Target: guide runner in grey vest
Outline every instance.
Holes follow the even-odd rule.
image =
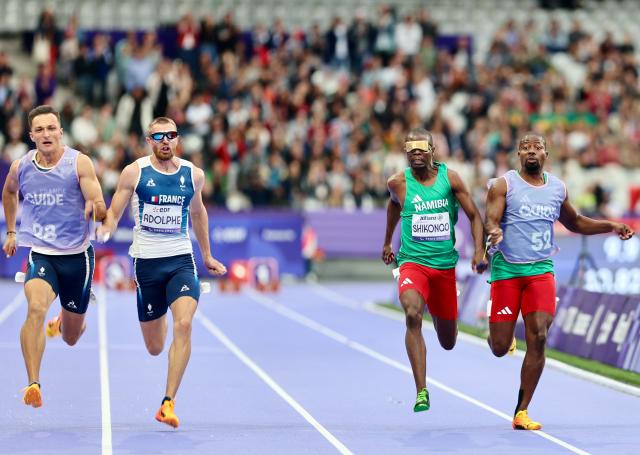
[[[518,151],[520,169],[495,180],[488,191],[485,226],[493,253],[491,264],[491,295],[489,344],[494,355],[501,357],[509,351],[514,339],[514,330],[518,314],[522,312],[525,325],[527,348],[522,368],[520,389],[512,423],[513,429],[530,430],[539,430],[543,425],[530,419],[527,410],[544,367],[546,338],[555,313],[555,282],[551,257],[557,250],[553,235],[554,221],[559,220],[569,231],[586,235],[614,232],[623,240],[629,239],[634,233],[628,225],[604,220],[594,220],[578,214],[569,201],[565,186],[559,179],[543,170],[548,154],[544,137],[535,133],[527,133],[519,140]]]
[[[37,407],[42,405],[39,378],[41,362],[45,344],[43,330],[44,318],[52,302],[59,296],[62,308],[60,314],[47,323],[47,336],[61,335],[66,344],[75,345],[85,329],[84,317],[89,300],[94,264],[93,249],[90,244],[90,216],[101,222],[107,212],[92,162],[86,155],[63,145],[59,114],[50,106],[38,106],[29,113],[30,137],[37,147],[21,159],[13,162],[3,188],[3,204],[6,220],[7,236],[2,249],[8,257],[15,254],[17,246],[31,247],[25,281],[24,290],[28,303],[27,319],[22,327],[20,337],[29,383],[23,398],[25,404]],[[20,192],[24,198],[19,234],[16,233],[16,218]]]

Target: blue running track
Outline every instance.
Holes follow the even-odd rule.
[[[4,282],[0,286],[3,300],[0,304],[0,454],[67,454],[71,455],[114,454],[376,454],[385,455],[426,454],[637,454],[640,449],[640,398],[547,366],[529,411],[532,418],[543,423],[544,432],[512,431],[509,421],[516,401],[522,357],[494,358],[484,342],[461,336],[453,352],[444,351],[438,344],[433,330],[425,324],[431,411],[416,414],[412,412],[415,390],[404,346],[404,323],[396,315],[377,309],[371,302],[389,299],[394,289],[391,283],[288,284],[277,294],[261,294],[248,289],[239,294],[205,294],[194,322],[192,356],[176,400],[176,412],[182,423],[177,431],[153,419],[164,393],[169,335],[164,353],[154,358],[146,352],[138,324],[134,293],[98,290],[98,303],[89,307],[86,332],[76,347],[70,348],[58,339],[47,342],[41,373],[44,406],[36,410],[21,404],[21,388],[27,384],[19,343],[19,331],[27,309],[20,284]],[[52,305],[51,316],[60,309],[57,302]]]

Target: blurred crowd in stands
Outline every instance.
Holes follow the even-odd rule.
[[[279,20],[240,31],[231,12],[214,12],[198,19],[187,13],[174,26],[164,30],[122,34],[81,30],[73,17],[65,24],[57,23],[53,10],[44,10],[27,49],[39,69],[34,79],[15,74],[9,54],[0,53],[0,148],[5,162],[21,157],[31,146],[25,116],[34,105],[48,103],[60,108],[66,143],[92,156],[106,195],[113,192],[122,167],[148,152],[143,140],[146,127],[154,116],[168,116],[176,121],[182,138],[181,154],[206,170],[207,182],[204,193],[208,203],[236,210],[249,207],[284,206],[311,210],[319,207],[368,208],[385,206],[387,177],[407,166],[402,143],[408,129],[422,125],[433,132],[438,158],[460,172],[480,204],[484,198],[486,181],[513,167],[517,137],[531,128],[547,135],[551,171],[568,180],[571,199],[587,214],[618,216],[632,211],[627,193],[632,180],[625,168],[640,168],[640,98],[636,50],[630,37],[616,43],[608,32],[601,41],[582,30],[579,21],[566,30],[555,20],[543,26],[532,21],[497,24],[488,54],[474,57],[473,36],[441,37],[426,8],[404,15],[385,5],[371,22],[360,12],[350,24],[336,16],[329,28],[289,29]],[[605,169],[600,180],[583,177],[595,169]]]

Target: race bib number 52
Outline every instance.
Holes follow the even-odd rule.
[[[412,217],[412,239],[415,241],[445,241],[450,239],[451,235],[451,228],[449,214],[448,212],[441,212],[443,213],[427,214],[414,214]]]
[[[161,233],[180,233],[182,222],[182,207],[174,205],[161,205],[145,204],[143,210],[141,221],[141,229],[147,231]]]

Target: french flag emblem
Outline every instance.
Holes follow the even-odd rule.
[[[158,203],[159,201],[159,197],[157,196],[152,196],[151,198],[151,202],[154,203]]]

